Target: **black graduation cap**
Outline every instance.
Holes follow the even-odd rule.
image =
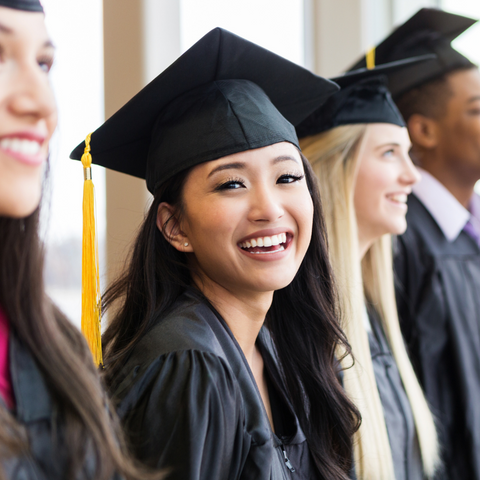
[[[39,0],[0,0],[0,6],[21,10],[33,12],[44,12],[43,8]]]
[[[405,127],[405,123],[392,98],[387,85],[387,75],[418,65],[426,66],[436,59],[435,55],[424,55],[417,57],[381,65],[372,69],[362,68],[348,72],[341,76],[331,79],[340,86],[341,90],[329,98],[323,105],[296,127],[298,137],[301,138],[323,132],[342,125],[373,123],[389,123]]]
[[[216,28],[206,35],[142,90],[93,133],[91,139],[91,152],[94,163],[125,173],[146,179],[150,192],[177,173],[195,165],[231,154],[286,141],[299,146],[293,125],[297,125],[337,90],[338,86],[273,53],[220,28]],[[71,154],[72,159],[80,159],[86,143],[82,143]]]
[[[476,66],[451,46],[451,42],[476,22],[478,20],[431,8],[422,8],[413,16],[402,25],[397,28],[382,42],[375,48],[375,61],[377,65],[425,54],[434,54],[438,57],[435,62],[430,62],[428,66],[418,65],[389,74],[389,88],[394,98],[398,97],[409,90],[441,76],[455,69]],[[354,70],[367,66],[365,57],[352,66],[349,70]]]

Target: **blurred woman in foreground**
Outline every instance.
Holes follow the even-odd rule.
[[[39,206],[47,164],[49,141],[57,125],[57,111],[49,80],[49,71],[53,63],[54,49],[45,27],[43,10],[38,0],[0,0],[0,398],[0,477],[8,479],[86,479],[107,480],[119,474],[131,479],[149,478],[136,470],[120,448],[120,442],[105,405],[105,399],[90,352],[80,333],[60,312],[46,295],[43,283],[43,249],[38,236]]]

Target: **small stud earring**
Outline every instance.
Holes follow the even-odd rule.
[[[186,241],[184,244],[185,247],[188,247],[189,245],[188,241],[187,243]]]

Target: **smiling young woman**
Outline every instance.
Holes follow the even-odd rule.
[[[344,317],[344,328],[356,360],[355,364],[344,372],[344,387],[362,413],[362,424],[356,435],[355,454],[355,469],[358,480],[419,480],[433,477],[438,463],[437,442],[434,422],[405,350],[397,317],[393,281],[391,235],[405,232],[406,199],[419,175],[409,157],[410,141],[403,121],[390,96],[381,73],[403,68],[414,63],[406,61],[402,64],[387,64],[374,69],[351,72],[336,79],[343,88],[297,128],[302,150],[311,163],[317,176],[325,212],[332,266],[340,288],[339,301]]]
[[[91,136],[93,162],[145,178],[154,199],[134,245],[131,260],[122,278],[112,285],[104,296],[104,311],[117,301],[116,312],[102,340],[105,350],[105,377],[137,457],[148,465],[166,467],[176,480],[273,479],[348,479],[352,458],[352,436],[359,423],[358,412],[343,392],[338,377],[337,349],[349,354],[349,348],[339,327],[318,191],[308,162],[301,155],[293,126],[319,106],[338,87],[283,59],[222,29],[213,29]],[[80,159],[84,143],[73,152],[73,158]],[[311,408],[322,399],[322,409]]]
[[[40,203],[47,163],[49,141],[56,127],[57,111],[48,75],[55,54],[45,27],[43,10],[38,0],[0,0],[0,292],[0,478],[11,480],[23,479],[54,480],[67,478],[105,480],[122,476],[131,479],[159,478],[136,469],[123,451],[121,439],[106,407],[106,398],[86,344],[81,335],[46,296],[43,285],[43,252],[38,233]]]

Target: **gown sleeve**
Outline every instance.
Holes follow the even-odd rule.
[[[425,263],[429,258],[422,254],[422,250],[421,245],[418,245],[413,236],[407,233],[397,238],[394,259],[395,285],[397,307],[401,329],[410,358],[418,375],[421,371],[419,363],[419,348],[420,350],[417,322],[417,306],[424,293],[424,286],[425,278],[428,267]]]
[[[136,455],[141,461],[152,467],[166,469],[168,480],[230,480],[239,477],[250,441],[244,434],[244,410],[238,384],[226,362],[215,354],[189,350],[162,355],[147,366],[136,366],[130,374],[133,385],[119,407],[119,412]]]

